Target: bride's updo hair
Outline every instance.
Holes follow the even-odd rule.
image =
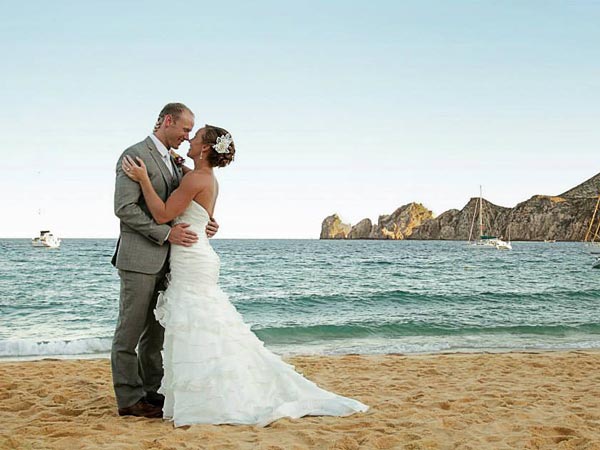
[[[235,145],[233,140],[228,147],[229,153],[218,153],[212,146],[217,144],[217,139],[222,136],[229,134],[229,132],[222,128],[206,124],[205,127],[205,131],[203,137],[203,143],[211,145],[211,150],[208,154],[207,159],[212,167],[224,167],[231,163],[234,159],[235,151]]]

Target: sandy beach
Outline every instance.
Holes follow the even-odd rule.
[[[111,382],[109,361],[105,359],[0,362],[0,448],[37,449],[258,449],[272,450],[305,449],[531,449],[600,449],[600,351],[574,351],[570,352],[420,355],[416,356],[388,355],[303,356],[288,359],[299,371],[325,388],[356,398],[372,407],[369,412],[344,418],[308,417],[296,420],[282,419],[267,427],[199,425],[176,429],[167,421],[117,417]]]

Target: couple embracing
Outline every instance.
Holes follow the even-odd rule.
[[[325,391],[295,371],[293,367],[264,347],[218,285],[220,260],[208,241],[219,229],[213,217],[219,189],[214,173],[214,167],[225,167],[233,161],[237,149],[228,130],[208,125],[199,129],[190,140],[195,118],[191,110],[181,103],[170,103],[163,108],[151,135],[124,151],[117,164],[114,206],[120,221],[120,236],[112,263],[119,269],[120,283],[119,315],[112,346],[111,361],[114,387],[119,414],[172,420],[176,426],[196,424],[243,424],[264,426],[282,417],[298,418],[307,415],[346,416],[369,408],[360,402]],[[194,169],[178,165],[171,152],[188,139],[190,146],[187,156],[194,161]]]

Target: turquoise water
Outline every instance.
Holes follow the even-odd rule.
[[[228,240],[212,240],[222,260],[221,284],[245,319],[268,347],[279,353],[353,353],[469,351],[486,350],[600,348],[600,270],[592,270],[590,249],[579,243],[514,243],[512,252],[470,247],[463,242],[421,241]],[[0,357],[93,354],[108,353],[118,310],[119,279],[110,261],[116,241],[66,239],[59,250],[32,248],[29,240],[3,239],[0,244]]]

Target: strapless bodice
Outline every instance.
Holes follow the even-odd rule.
[[[209,215],[205,208],[198,203],[192,200],[184,212],[173,221],[174,224],[182,223],[186,223],[190,224],[190,228],[200,236],[201,235],[206,238],[205,230],[206,226],[210,219]]]
[[[190,225],[188,229],[194,232],[198,235],[198,241],[190,247],[178,245],[172,245],[170,255],[170,274],[172,279],[178,278],[190,285],[195,286],[200,285],[209,286],[217,284],[220,265],[220,261],[218,256],[213,250],[206,233],[206,226],[210,218],[208,213],[204,207],[194,201],[192,201],[185,211],[173,221],[173,224],[186,223]]]

